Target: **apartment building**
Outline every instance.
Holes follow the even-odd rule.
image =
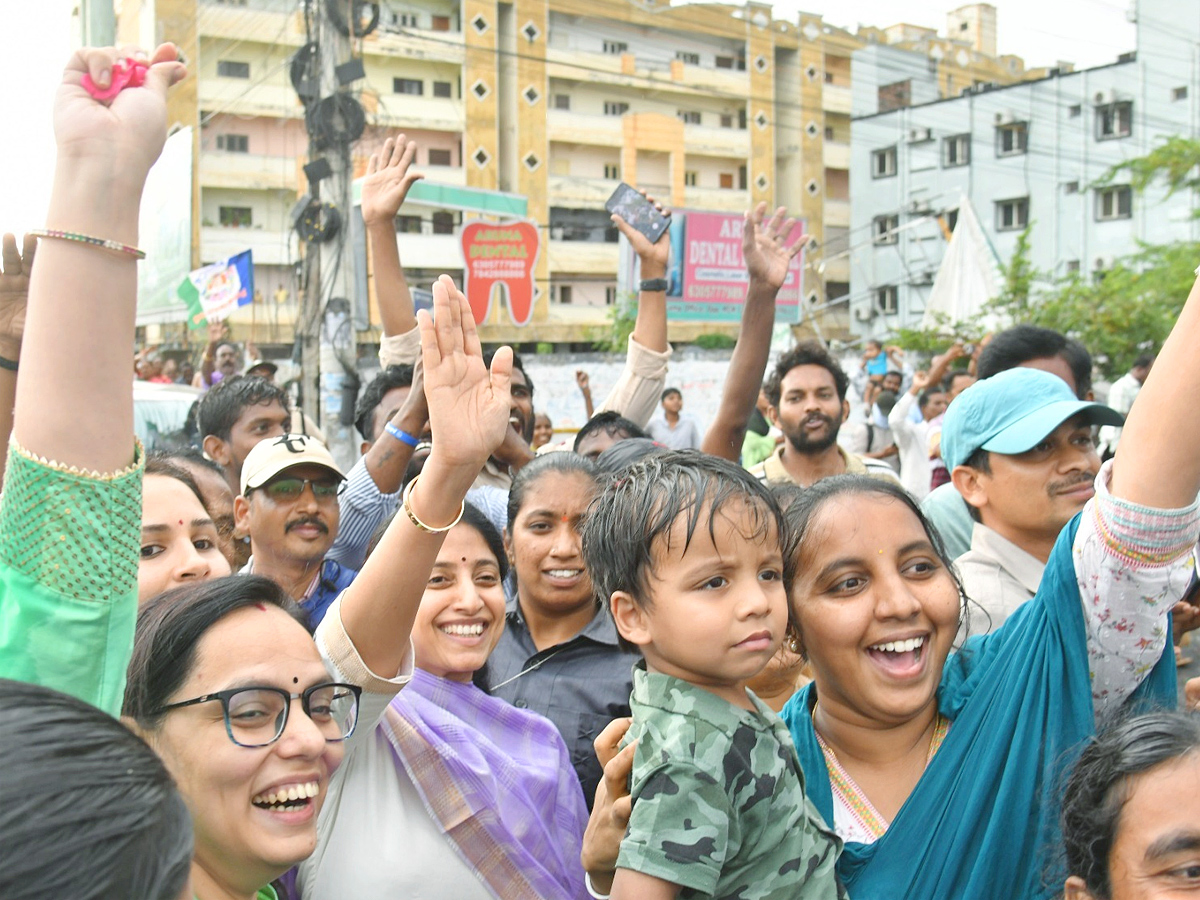
[[[369,125],[355,149],[358,170],[388,135],[403,132],[420,143],[418,164],[428,181],[522,195],[543,242],[535,273],[538,292],[530,325],[519,329],[497,309],[483,329],[484,340],[559,343],[590,340],[604,331],[617,293],[618,244],[603,202],[622,179],[643,188],[672,208],[739,213],[761,201],[789,206],[817,240],[806,259],[803,302],[813,311],[828,310],[826,327],[845,328],[844,305],[828,305],[850,288],[851,56],[862,47],[903,48],[924,58],[937,97],[982,80],[1009,82],[1029,76],[1019,59],[995,56],[995,9],[982,3],[951,12],[944,38],[931,29],[907,25],[846,31],[805,13],[794,22],[775,19],[766,3],[670,5],[652,0],[383,0],[378,28],[354,44],[367,76],[348,87],[363,104]],[[182,47],[196,76],[172,97],[172,121],[195,127],[194,263],[204,263],[252,248],[261,302],[239,310],[233,319],[260,343],[289,343],[296,310],[296,264],[301,254],[289,213],[306,184],[302,171],[308,148],[302,107],[289,78],[290,59],[308,38],[298,0],[124,0],[121,18],[122,36],[176,40]],[[463,270],[457,232],[470,212],[412,202],[397,220],[397,238],[410,283],[420,286],[442,272]],[[680,340],[722,326],[700,321],[672,323],[672,336]],[[896,106],[915,101],[897,94]]]
[[[1036,269],[1058,277],[1078,273],[1100,277],[1116,258],[1136,251],[1138,244],[1200,239],[1200,223],[1192,216],[1198,202],[1192,192],[1182,191],[1171,197],[1157,184],[1136,196],[1127,183],[1096,184],[1114,164],[1146,154],[1169,135],[1200,136],[1196,73],[1200,70],[1200,7],[1182,8],[1171,0],[1137,0],[1133,12],[1137,25],[1136,48],[1110,64],[1079,71],[1051,71],[1040,79],[1007,87],[987,82],[965,87],[960,96],[939,100],[942,89],[921,55],[882,46],[863,48],[852,57],[855,88],[852,151],[851,291],[847,305],[855,333],[878,338],[920,322],[963,197],[969,200],[998,261],[1010,260],[1019,234],[1032,223],[1031,262]],[[900,89],[911,96],[911,105],[891,110],[888,99]]]

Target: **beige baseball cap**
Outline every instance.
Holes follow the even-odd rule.
[[[318,465],[328,469],[344,480],[345,476],[324,444],[310,436],[299,434],[286,434],[261,440],[248,454],[242,466],[240,485],[243,496],[250,489],[260,487],[279,473],[294,466],[306,464]]]

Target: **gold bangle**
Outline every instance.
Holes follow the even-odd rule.
[[[441,527],[433,527],[421,521],[415,513],[411,505],[411,494],[420,476],[418,475],[411,480],[405,488],[402,495],[402,506],[410,521],[415,527],[424,532],[431,534],[439,534],[447,532],[459,523],[465,510],[465,500],[460,503],[460,509],[457,516],[448,525]]]

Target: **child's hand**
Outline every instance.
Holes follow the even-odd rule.
[[[631,799],[629,793],[629,782],[632,770],[636,741],[621,750],[619,745],[632,723],[632,718],[622,718],[613,721],[598,735],[594,743],[594,749],[604,771],[603,777],[597,788],[594,806],[584,833],[581,860],[596,889],[602,892],[610,891],[620,845],[628,825],[631,812]]]

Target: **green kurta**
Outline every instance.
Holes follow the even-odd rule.
[[[143,453],[138,445],[132,467],[110,476],[71,470],[36,457],[11,444],[0,507],[0,677],[34,683],[74,695],[115,716],[121,708],[137,613],[137,575],[140,547]]]

